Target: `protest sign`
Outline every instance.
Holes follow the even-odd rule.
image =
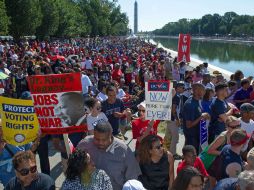
[[[177,61],[180,62],[182,61],[186,63],[186,62],[190,62],[190,50],[191,36],[188,34],[179,34],[178,47],[178,54]]]
[[[48,134],[59,134],[79,132],[83,132],[87,129],[84,123],[85,115],[84,102],[82,94],[81,79],[81,73],[69,73],[67,74],[38,75],[28,77],[28,81],[34,105],[35,111],[37,115],[41,131]]]
[[[36,114],[34,112],[34,108],[32,100],[25,100],[8,98],[4,97],[0,97],[0,107],[2,123],[3,137],[7,143],[17,146],[22,145],[24,145],[35,140],[37,137],[39,126]]]
[[[172,96],[172,88],[169,81],[160,81],[152,80],[154,81],[149,81],[145,83],[145,90],[146,114],[146,119],[150,120],[154,119],[155,120],[171,120],[171,116]]]
[[[208,128],[209,120],[200,120],[200,145],[203,151],[208,145]]]

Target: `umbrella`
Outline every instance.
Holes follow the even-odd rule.
[[[52,62],[53,61],[60,60],[62,62],[63,62],[65,61],[65,57],[63,56],[57,55],[55,55],[51,57]]]
[[[2,72],[0,72],[0,79],[3,80],[9,77],[9,76]]]

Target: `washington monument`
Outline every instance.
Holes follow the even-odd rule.
[[[137,34],[138,32],[138,5],[136,0],[135,0],[134,7],[134,34]]]

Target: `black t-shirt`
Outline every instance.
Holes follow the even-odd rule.
[[[16,77],[15,79],[16,87],[17,98],[20,98],[23,92],[25,91],[29,91],[28,84],[25,77],[19,78]]]
[[[177,94],[173,97],[172,101],[172,105],[173,103],[176,107],[176,109],[179,109],[180,103],[180,96],[181,95]],[[171,121],[175,121],[176,118],[174,116],[172,112],[171,114]]]
[[[12,178],[8,183],[4,189],[5,190],[55,190],[55,183],[53,179],[49,176],[45,174],[41,173],[38,173],[38,179],[33,181],[30,185],[26,187],[22,187],[20,182],[17,177]]]
[[[99,74],[99,78],[103,79],[104,81],[108,81],[109,80],[111,75],[110,71],[102,71],[97,74]]]
[[[166,153],[165,153],[159,161],[158,163],[150,162],[152,163],[146,164],[140,164],[140,168],[142,172],[142,174],[143,175],[139,176],[139,180],[141,181],[145,188],[149,189],[150,190],[168,190],[169,182],[169,166],[168,157]]]

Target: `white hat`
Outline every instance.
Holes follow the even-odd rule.
[[[128,180],[124,185],[122,190],[147,190],[143,187],[142,183],[137,180]]]
[[[136,106],[139,108],[141,106],[144,108],[146,108],[146,104],[144,100],[143,102],[142,102]]]

